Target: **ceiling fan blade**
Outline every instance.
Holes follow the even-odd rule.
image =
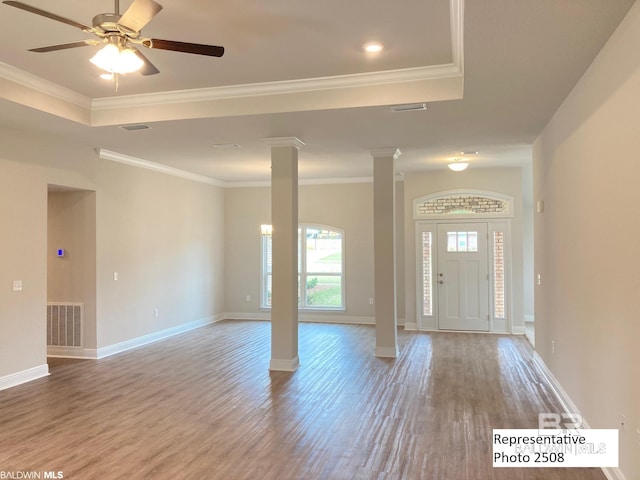
[[[134,32],[138,32],[164,7],[152,0],[134,0],[134,1],[122,16],[118,22],[118,25],[125,27]]]
[[[159,71],[138,49],[134,49],[137,56],[142,59],[144,63],[143,67],[139,71],[139,73],[144,76],[152,75],[160,73]]]
[[[142,44],[150,48],[174,51],[209,56],[222,57],[225,51],[224,47],[175,41],[156,39],[149,39]]]
[[[2,2],[7,5],[33,13],[66,24],[80,29],[84,31],[91,31],[91,27],[46,11],[40,9],[23,3],[18,1],[12,1],[6,0]]]
[[[73,48],[86,46],[91,45],[83,40],[78,42],[68,43],[55,45],[44,47],[29,49],[29,51],[40,53],[44,53],[48,52],[61,50]]]

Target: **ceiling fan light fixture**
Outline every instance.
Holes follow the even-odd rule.
[[[97,67],[112,74],[124,74],[134,72],[140,69],[144,64],[143,60],[139,57],[133,49],[127,47],[121,48],[115,44],[109,43],[96,53],[90,60]]]

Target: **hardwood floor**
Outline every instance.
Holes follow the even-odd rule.
[[[51,361],[52,376],[0,392],[0,472],[61,471],[67,480],[153,479],[352,480],[412,479],[445,480],[605,480],[599,469],[491,468],[492,428],[536,428],[538,412],[561,412],[558,402],[533,366],[530,344],[522,337],[452,333],[422,334],[399,331],[400,357],[394,360],[373,357],[374,331],[373,327],[317,324],[300,324],[300,368],[296,373],[268,372],[270,324],[263,322],[223,322],[100,361]]]

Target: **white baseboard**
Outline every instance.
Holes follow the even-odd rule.
[[[74,347],[51,346],[47,346],[47,357],[62,358],[89,359],[97,359],[97,355],[98,353],[96,349],[90,349]]]
[[[512,326],[511,330],[513,335],[524,335],[525,333],[525,327],[523,326]]]
[[[294,357],[296,358],[290,359],[271,359],[270,364],[269,370],[274,371],[278,371],[293,372],[297,370],[300,365],[298,356]]]
[[[533,323],[535,319],[535,316],[533,315],[525,315],[524,317],[525,323]]]
[[[135,338],[105,347],[98,348],[96,358],[100,359],[155,342],[183,333],[215,323],[224,319],[224,314],[217,314],[217,315],[190,322]]]
[[[50,375],[49,374],[48,364],[43,364],[32,368],[11,374],[1,377],[0,378],[0,390],[6,389],[25,383]]]
[[[298,317],[299,322],[320,323],[348,324],[359,325],[375,325],[375,316],[363,316],[345,315],[339,312],[314,312],[300,311]],[[245,320],[270,321],[271,315],[269,310],[264,312],[225,312],[223,315],[226,320]],[[405,325],[405,329],[411,330],[413,328],[406,328],[406,323],[404,318],[398,318],[398,325],[401,326]],[[416,325],[413,329],[417,329]]]
[[[405,322],[404,325],[404,330],[411,331],[417,331],[418,329],[417,322]]]
[[[375,325],[375,318],[368,316],[353,316],[347,315],[326,313],[310,312],[300,312],[299,317],[299,322],[320,323],[351,324],[354,325]]]
[[[607,467],[603,468],[602,469],[602,470],[604,474],[607,478],[609,480],[627,480],[625,476],[619,468]]]
[[[249,313],[247,312],[224,312],[223,315],[225,320],[238,320],[261,321],[270,321],[270,312]]]
[[[572,414],[580,414],[580,411],[553,374],[549,369],[544,361],[537,352],[533,351],[533,358],[534,362],[549,384],[552,388],[553,392],[560,402],[565,413]],[[584,425],[588,428],[591,428],[587,425]]]
[[[533,352],[533,358],[534,362],[551,387],[555,395],[561,404],[564,411],[569,414],[576,414],[581,415],[583,422],[583,426],[586,428],[591,428],[585,418],[581,414],[574,402],[563,388],[560,383],[549,369],[544,361],[537,352]],[[601,468],[608,480],[626,480],[625,476],[619,468],[608,467],[604,468]]]
[[[360,325],[375,325],[375,318],[367,316],[352,316],[339,314],[335,314],[323,312],[299,312],[298,317],[298,322],[319,323],[357,324]],[[224,318],[228,320],[244,320],[271,321],[271,311],[257,313],[253,312],[224,312]]]

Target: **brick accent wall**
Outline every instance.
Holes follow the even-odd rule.
[[[448,197],[430,200],[417,205],[417,211],[419,215],[430,215],[465,214],[471,213],[478,214],[505,213],[508,204],[504,201],[485,197],[468,195],[462,195],[460,196]]]

